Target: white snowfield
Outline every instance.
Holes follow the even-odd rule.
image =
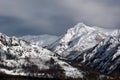
[[[71,66],[67,63],[63,61],[58,59],[58,55],[57,57],[56,54],[48,50],[37,45],[34,45],[26,41],[19,39],[15,37],[9,37],[4,34],[0,33],[0,72],[1,72],[12,75],[23,75],[28,76],[32,75],[37,76],[39,77],[39,74],[41,78],[45,73],[43,72],[38,72],[36,71],[41,71],[50,69],[52,65],[57,64],[63,69],[66,77],[80,78],[83,77],[82,72],[83,71],[76,70],[78,69]],[[51,59],[54,60],[54,63],[50,63]],[[51,74],[48,73],[48,76],[51,77],[52,77]],[[69,71],[68,69],[69,67]]]

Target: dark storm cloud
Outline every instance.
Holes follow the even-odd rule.
[[[51,21],[52,26],[58,26],[53,28],[55,29],[50,30],[52,31],[50,32],[49,32],[45,30],[44,30],[37,25],[31,24],[28,22],[17,18],[6,16],[0,16],[0,29],[2,33],[5,33],[11,36],[14,35],[16,36],[29,35],[27,34],[31,35],[46,34],[52,34],[54,35],[55,33],[59,35],[62,35],[60,34],[64,32],[60,32],[63,31],[65,32],[68,28],[69,27],[65,27],[64,30],[60,27],[64,26],[68,26],[75,25],[71,23],[75,22],[70,19],[59,17],[55,16],[50,19]],[[44,25],[42,25],[42,27],[47,27]]]
[[[72,11],[73,11],[74,19],[78,21],[80,20],[81,21],[86,22],[91,25],[94,25],[104,27],[117,27],[116,25],[120,24],[120,18],[119,13],[120,15],[120,8],[119,10],[120,6],[118,5],[119,6],[115,5],[110,4],[113,2],[114,3],[120,2],[116,0],[118,2],[113,1],[111,2],[107,1],[93,0],[73,0],[75,1],[71,0],[71,1],[69,0],[65,0],[63,4],[63,6],[68,7],[66,8]]]
[[[33,35],[42,34],[54,34],[59,35],[63,34],[66,30],[74,25],[78,22],[83,22],[91,26],[97,26],[106,27],[119,28],[120,24],[120,9],[119,11],[120,5],[120,0],[78,0],[0,0],[0,32],[3,32],[10,35],[20,36],[29,34]]]
[[[28,23],[23,20],[18,19],[13,17],[5,16],[0,16],[0,29],[2,33],[10,34],[11,35],[25,35],[26,32],[26,34],[29,33],[27,34],[32,33],[34,32],[35,34],[35,30],[32,26],[31,28],[31,25],[27,24]],[[29,28],[28,29],[28,27],[29,27]]]

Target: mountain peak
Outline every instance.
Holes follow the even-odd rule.
[[[92,27],[88,26],[83,23],[79,23],[77,24],[73,27],[69,29],[68,29],[67,33],[62,36],[61,39],[59,39],[56,43],[52,45],[53,48],[54,46],[53,51],[59,54],[60,55],[64,54],[65,50],[66,51],[69,53],[65,55],[65,56],[69,54],[70,51],[74,49],[75,50],[79,51],[88,49],[96,45],[108,37],[115,35],[113,36],[119,36],[119,33],[120,31],[118,30],[107,29],[99,27],[94,26]]]
[[[83,23],[78,23],[74,26],[77,27],[84,27],[87,26]]]
[[[109,36],[120,37],[120,29],[108,29],[95,26],[91,27],[86,25],[83,23],[79,23],[77,24],[72,28],[68,29],[68,32],[74,31],[74,33],[77,32],[75,33],[80,33],[80,32],[84,33],[85,31],[86,33],[93,32],[98,32],[103,33]]]
[[[120,59],[120,40],[119,41],[120,35],[120,30],[118,29],[107,29],[99,27],[92,27],[86,26],[86,25],[82,23],[78,23],[78,24],[74,26],[75,27],[69,29],[66,34],[63,35],[56,43],[52,45],[51,50],[56,53],[64,57],[65,57],[70,60],[79,62],[91,67],[93,67],[97,70],[103,73],[110,74],[114,73],[116,69],[117,72],[119,68],[118,68],[120,64],[118,64],[118,63]]]
[[[83,23],[79,23],[77,24],[72,28],[71,28],[67,31],[71,30],[69,31],[73,30],[74,32],[78,32],[83,31],[87,32],[95,30],[95,29],[91,27],[86,25]]]

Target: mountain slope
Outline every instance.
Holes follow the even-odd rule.
[[[86,24],[80,23],[74,27],[69,29],[66,34],[65,34],[58,40],[54,43],[52,45],[48,46],[48,50],[49,49],[54,52],[72,61],[79,62],[77,63],[82,63],[88,66],[90,66],[95,69],[105,74],[111,74],[119,72],[119,63],[120,55],[119,57],[120,51],[120,44],[120,35],[119,30],[109,30],[101,28],[95,27],[91,27],[84,25]]]
[[[78,70],[79,69],[73,67],[64,61],[60,60],[56,54],[48,50],[41,47],[39,47],[23,40],[15,38],[16,37],[9,37],[4,34],[0,33],[0,72],[7,74],[14,75],[34,76],[39,77],[46,78],[44,77],[51,78],[60,78],[62,76],[67,77],[78,78],[82,78],[83,76],[82,72]]]
[[[94,46],[100,42],[108,36],[109,36],[110,32],[107,31],[103,29],[95,27],[91,27],[84,25],[86,24],[80,23],[76,25],[75,26],[75,27],[69,29],[65,35],[63,37],[53,44],[47,47],[53,50],[51,51],[53,51],[65,57],[66,56],[69,54],[70,51],[77,50],[77,51],[81,50],[80,51],[90,48]],[[66,52],[66,55],[62,54],[64,51],[68,52],[69,53],[68,54]]]
[[[119,68],[120,64],[120,42],[119,38],[111,37],[108,38],[98,44],[97,45],[97,46],[83,52],[77,52],[79,55],[75,58],[72,60],[79,62],[80,62],[88,66],[94,67],[95,69],[100,71],[101,72],[105,74],[111,74],[119,72],[120,66]],[[67,57],[70,59],[73,57],[70,55]]]

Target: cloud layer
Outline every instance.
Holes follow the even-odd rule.
[[[54,34],[59,35],[63,34],[66,30],[74,25],[79,22],[82,22],[88,25],[93,26],[98,26],[108,28],[119,28],[120,24],[120,9],[119,11],[120,5],[120,0],[114,0],[116,1],[110,0],[104,0],[106,1],[100,0],[61,0],[63,1],[59,0],[0,0],[0,31],[8,34],[11,35],[19,36],[31,34],[35,35],[40,34]]]

